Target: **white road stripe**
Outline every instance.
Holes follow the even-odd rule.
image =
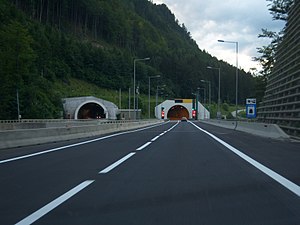
[[[140,147],[135,150],[139,151],[145,148],[153,142],[148,142],[146,143]]]
[[[189,122],[193,125],[200,130],[205,133],[224,146],[243,159],[264,173],[279,183],[286,188],[291,191],[295,194],[300,197],[300,186],[294,183],[277,173],[260,163],[256,161],[232,146],[220,139],[214,135],[203,129],[194,124],[195,123]]]
[[[176,127],[179,123],[179,121],[177,121],[177,123],[170,128],[169,129],[168,131],[170,131]]]
[[[89,185],[95,181],[93,180],[88,180],[84,182],[83,182],[69,191],[59,197],[43,207],[30,215],[19,222],[14,225],[29,225],[33,223],[48,213],[79,192],[85,188]]]
[[[111,165],[99,172],[99,174],[106,173],[110,172],[112,170],[128,159],[137,153],[129,153],[129,154],[125,156]]]
[[[169,132],[177,126],[179,122],[177,122],[177,123],[167,130],[155,137],[151,140],[152,142],[157,140],[158,138],[162,136],[168,132]]]
[[[169,132],[176,127],[179,123],[179,120],[177,123],[167,130],[157,136],[160,137],[167,133],[168,132]],[[155,138],[155,140],[156,140],[156,139]]]
[[[165,124],[164,122],[163,124],[159,124],[144,128],[142,128],[135,130],[127,131],[119,133],[113,134],[106,136],[90,140],[73,144],[55,148],[43,151],[30,154],[12,158],[4,160],[0,160],[0,164],[2,164],[14,161],[28,158],[36,156],[53,152],[61,150],[78,146],[102,140],[125,134],[142,131],[148,129]]]
[[[153,142],[157,140],[160,136],[157,136],[152,139],[151,138],[151,142]]]

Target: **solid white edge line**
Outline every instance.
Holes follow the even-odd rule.
[[[54,200],[38,210],[33,213],[19,222],[14,225],[29,225],[33,223],[51,211],[60,205],[79,192],[85,188],[89,185],[95,181],[93,180],[88,180],[83,182],[64,194]]]
[[[153,142],[148,142],[138,148],[135,150],[139,151],[145,148]]]
[[[129,154],[125,156],[119,160],[107,167],[98,173],[100,174],[107,173],[109,172],[118,166],[125,161],[137,153],[129,153]]]
[[[264,173],[295,194],[300,197],[300,186],[292,182],[279,174],[253,159],[240,151],[224,141],[220,139],[214,135],[203,129],[199,127],[192,122],[189,122],[201,131],[205,133],[227,148],[240,157]]]
[[[169,123],[169,121],[165,123],[162,123],[147,127],[138,129],[136,130],[132,130],[118,133],[90,140],[73,144],[59,147],[43,151],[26,155],[12,158],[7,159],[3,160],[0,160],[0,164],[2,164],[18,160],[36,156],[40,155],[57,151],[65,149],[82,145],[87,144],[98,141],[113,137],[125,134],[137,132],[163,125],[167,123]]]

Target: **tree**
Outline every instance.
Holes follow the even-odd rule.
[[[279,33],[267,30],[268,29],[262,29],[262,33],[257,36],[260,38],[270,38],[271,40],[270,44],[266,46],[258,47],[256,51],[260,54],[262,54],[258,57],[253,58],[262,65],[262,69],[261,74],[267,77],[271,72],[274,64],[275,62],[275,54],[279,43],[281,42],[282,38],[281,32]]]
[[[288,13],[294,1],[295,0],[266,0],[272,3],[268,4],[268,6],[270,6],[269,10],[272,16],[273,16],[273,20],[281,20],[286,21],[287,19]]]
[[[1,60],[0,69],[1,73],[0,92],[1,107],[0,114],[0,118],[6,119],[10,119],[17,118],[16,107],[13,106],[15,101],[15,94],[17,89],[21,89],[24,85],[29,84],[33,80],[30,73],[33,63],[35,56],[34,52],[31,47],[33,41],[28,31],[22,24],[17,21],[12,21],[2,26],[0,32],[0,62]]]
[[[1,83],[0,100],[5,99],[4,106],[12,112],[3,109],[4,115],[0,117],[5,119],[17,117],[14,107],[16,95],[16,87],[20,87],[20,103],[24,105],[22,115],[27,118],[54,118],[61,109],[60,97],[74,96],[74,93],[68,93],[55,89],[57,83],[62,83],[67,86],[71,84],[70,80],[73,78],[92,83],[102,88],[119,89],[126,89],[132,85],[132,59],[140,57],[151,57],[150,61],[138,66],[138,82],[140,82],[141,93],[147,92],[148,76],[161,74],[169,97],[191,97],[191,90],[195,90],[202,85],[202,79],[211,81],[213,101],[217,101],[216,94],[218,79],[217,74],[208,74],[206,70],[207,65],[214,65],[222,67],[222,96],[226,96],[229,103],[233,103],[235,99],[234,84],[235,68],[199,49],[185,25],[180,23],[166,5],[156,5],[147,0],[25,0],[19,1],[0,0],[0,25],[1,31],[0,36],[1,54],[0,66],[5,82]],[[253,95],[254,89],[251,75],[240,70],[241,79],[246,79],[240,82],[241,97]],[[19,43],[20,48],[14,46]]]
[[[268,38],[272,41],[269,42],[271,43],[266,46],[258,47],[257,50],[260,55],[259,57],[255,57],[254,60],[259,62],[262,66],[263,70],[261,72],[262,75],[267,77],[271,72],[274,64],[275,62],[275,57],[276,51],[278,46],[282,40],[283,35],[284,31],[284,27],[282,30],[278,32],[270,31],[267,29],[262,29],[262,33],[258,35],[258,38]],[[294,0],[266,0],[271,3],[267,5],[270,7],[269,10],[273,18],[273,20],[279,20],[286,21],[287,19],[288,12],[293,4]]]

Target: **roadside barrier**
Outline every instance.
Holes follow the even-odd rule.
[[[76,121],[56,121],[56,126],[53,121],[49,123],[49,122],[40,121],[38,122],[31,122],[32,129],[28,129],[28,124],[24,126],[25,122],[21,125],[27,128],[8,130],[0,130],[0,149],[12,148],[16,147],[40,144],[52,142],[64,141],[74,139],[90,137],[100,135],[143,127],[164,122],[160,120],[151,120],[129,121],[96,121],[98,120],[90,121]],[[34,128],[38,126],[43,128]],[[21,126],[19,123],[18,126]]]
[[[271,124],[254,122],[238,121],[237,127],[236,125],[236,121],[230,120],[203,120],[201,122],[226,128],[230,129],[234,129],[240,131],[246,132],[255,135],[266,137],[278,139],[286,139],[291,138],[276,124]]]

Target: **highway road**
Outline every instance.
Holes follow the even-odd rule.
[[[300,223],[300,143],[295,141],[283,141],[264,138],[240,132],[212,126],[198,122],[179,122],[175,121],[140,129],[93,138],[12,149],[0,151],[0,225],[7,225],[121,225],[262,225],[296,225]]]

